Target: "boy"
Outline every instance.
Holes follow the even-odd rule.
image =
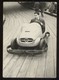
[[[36,23],[40,24],[42,29],[42,33],[46,32],[45,31],[45,22],[43,18],[39,17],[39,13],[35,12],[37,13],[34,13],[35,18],[30,21],[30,23],[36,22]]]
[[[35,14],[35,18],[30,21],[30,24],[33,23],[32,25],[34,26],[35,23],[37,23],[42,26],[38,26],[42,28],[42,35],[45,31],[45,21],[41,18],[39,18],[39,13],[35,13],[34,16]],[[45,34],[48,34],[49,36],[49,32],[44,34],[46,35],[42,38],[41,37],[40,44],[40,48],[43,49],[41,48],[45,46],[45,43],[48,43],[46,42],[48,38],[49,37]],[[16,39],[12,41],[11,44],[11,48],[14,49],[18,49],[19,47],[17,40]],[[44,44],[44,45],[43,46],[43,44]]]

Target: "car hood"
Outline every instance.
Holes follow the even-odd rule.
[[[27,24],[23,25],[21,33],[19,37],[20,38],[32,38],[34,41],[37,37],[41,37],[42,33],[42,31],[41,26],[37,23],[29,23],[31,24]]]

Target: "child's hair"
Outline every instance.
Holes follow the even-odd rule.
[[[39,12],[38,12],[33,13],[39,15]]]

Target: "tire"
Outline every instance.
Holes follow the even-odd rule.
[[[16,40],[17,39],[15,39],[11,41],[11,48],[13,49],[17,49],[18,47]]]

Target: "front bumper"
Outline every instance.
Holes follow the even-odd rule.
[[[38,37],[37,39],[32,42],[22,42],[17,39],[19,38],[15,39],[17,40],[17,44],[20,46],[25,47],[34,47],[38,45],[40,41],[41,37]]]
[[[27,49],[11,49],[11,47],[7,48],[7,52],[12,53],[42,53],[47,51],[48,50],[48,46],[45,47],[45,48],[41,50],[42,49],[29,49],[31,48]]]

